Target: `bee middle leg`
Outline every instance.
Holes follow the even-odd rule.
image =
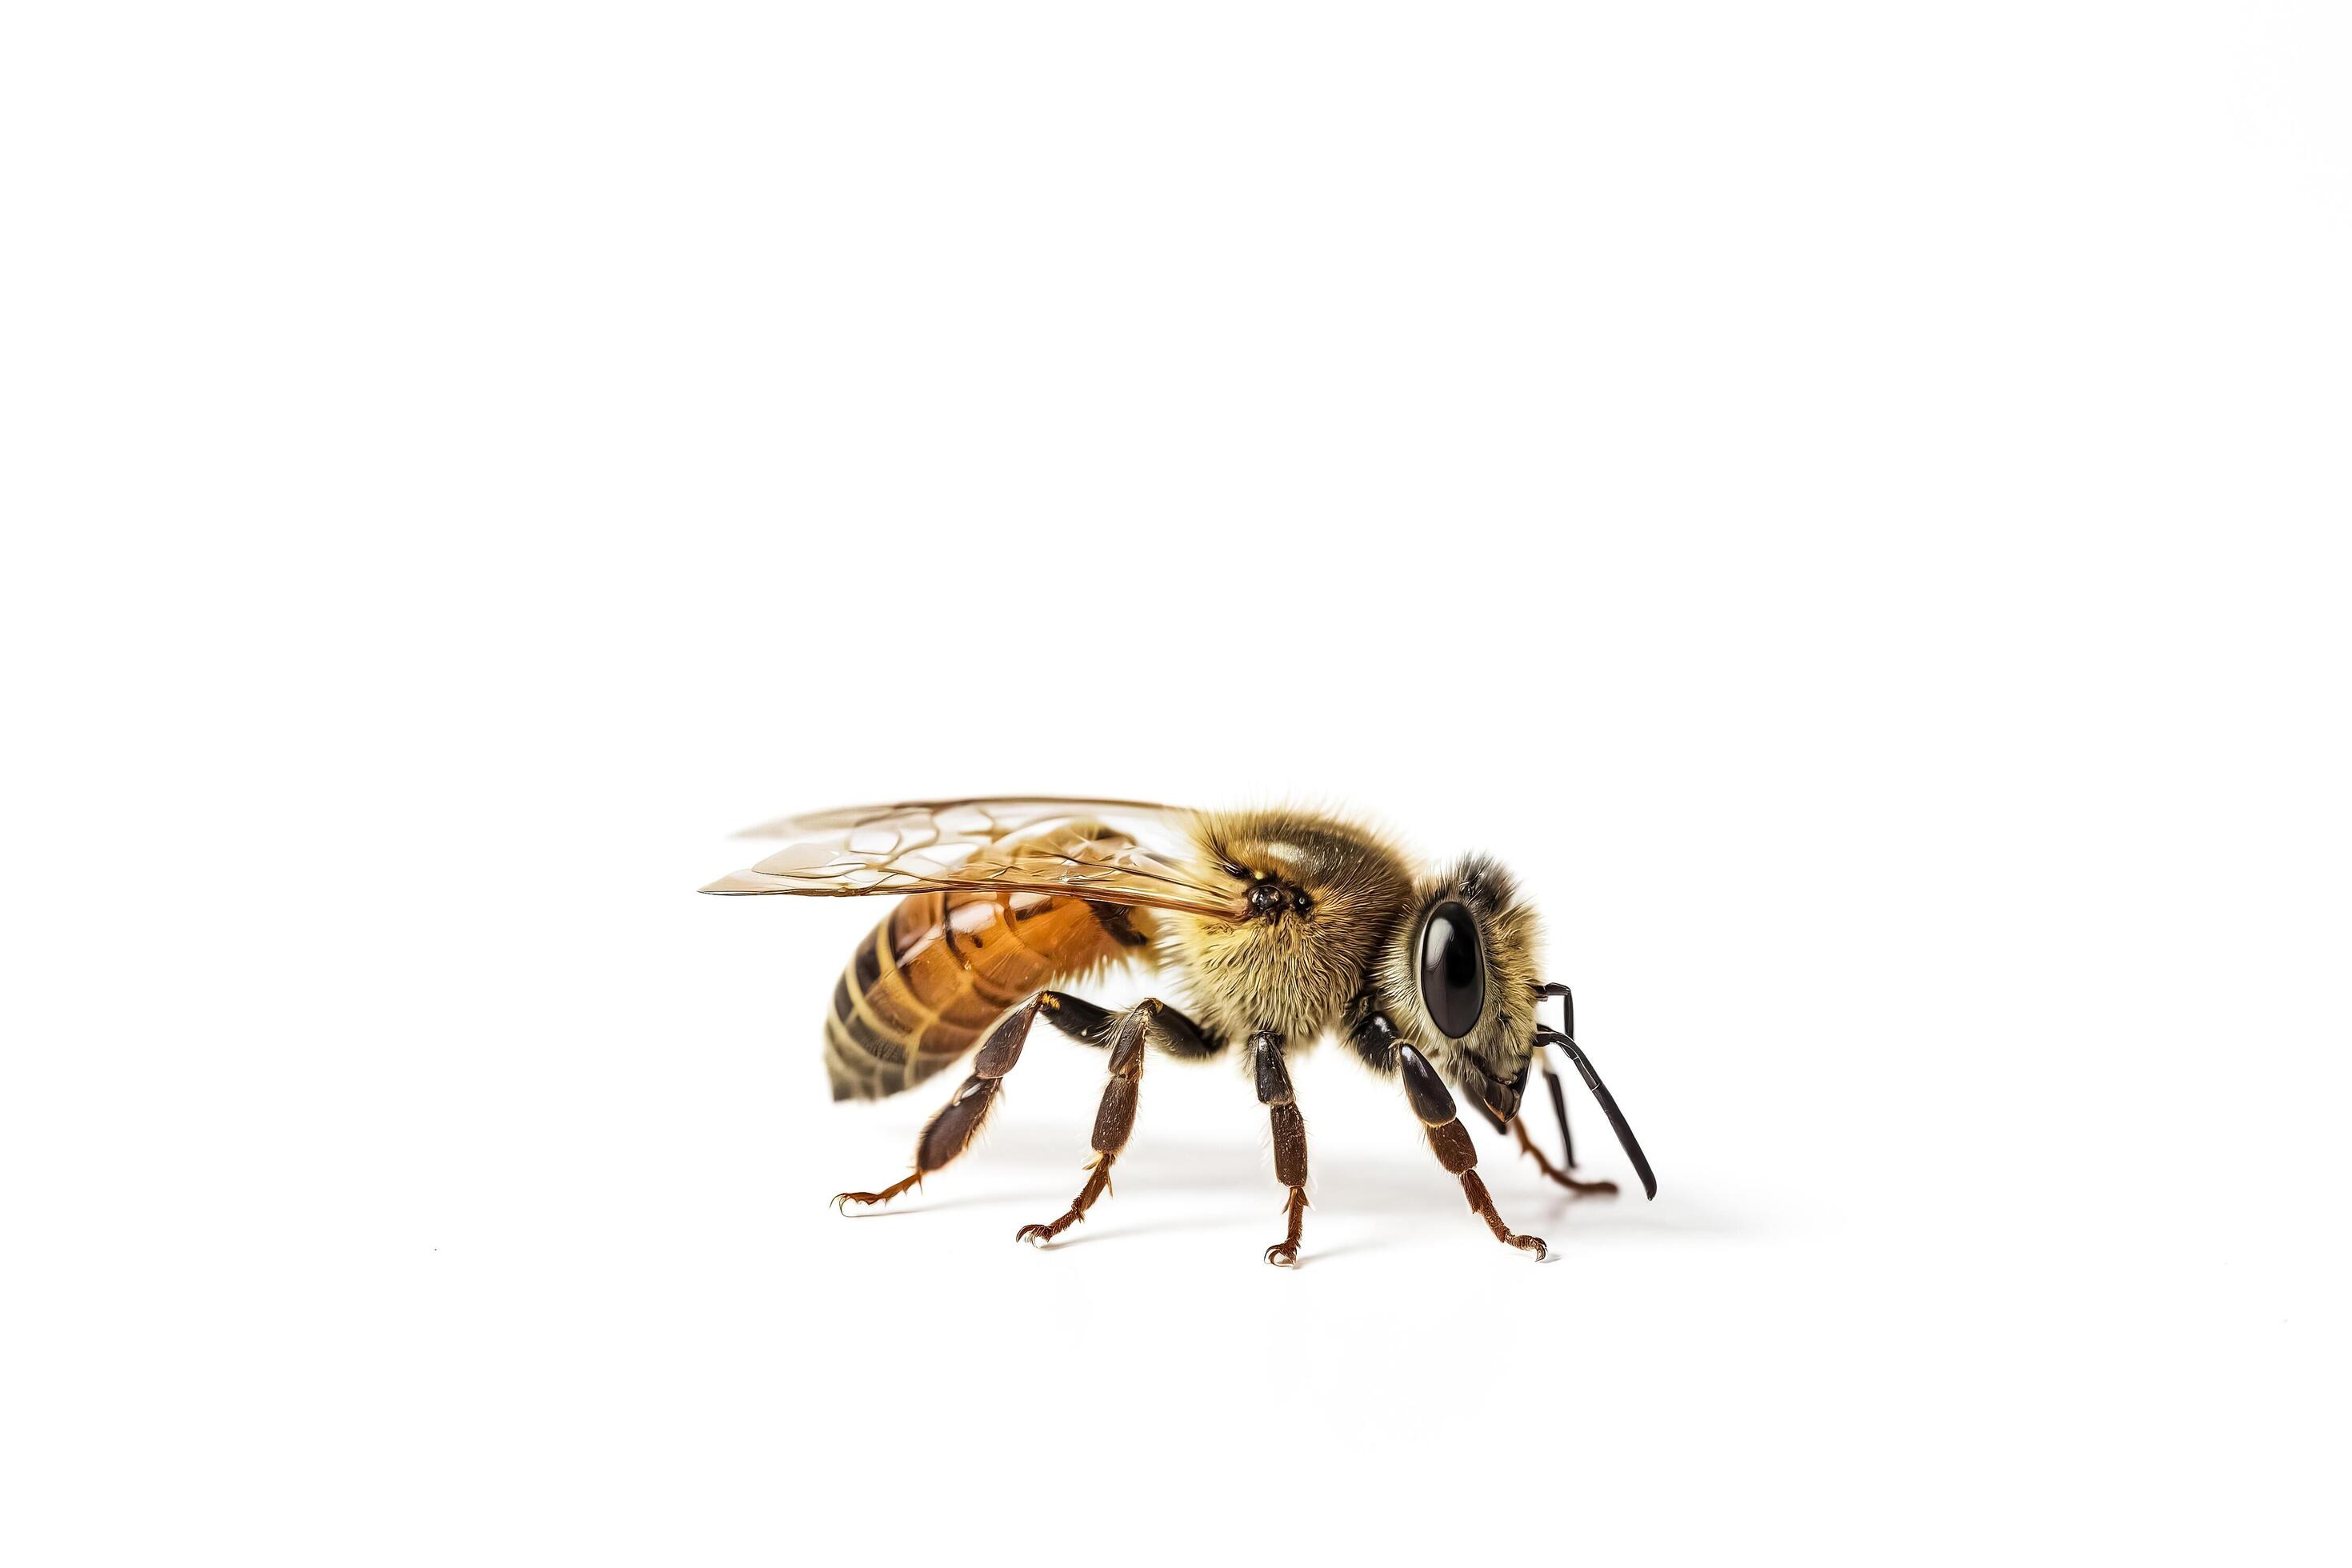
[[[1110,1189],[1110,1171],[1130,1135],[1139,1095],[1139,1080],[1147,1042],[1180,1057],[1213,1056],[1221,1046],[1188,1016],[1155,999],[1147,999],[1114,1016],[1095,1009],[1102,1022],[1080,1037],[1109,1046],[1108,1077],[1097,1110],[1091,1140],[1095,1154],[1087,1180],[1065,1214],[1050,1223],[1024,1226],[1014,1237],[1043,1248],[1084,1217],[1095,1202]]]
[[[1269,1110],[1276,1179],[1288,1188],[1286,1239],[1266,1248],[1264,1260],[1278,1267],[1296,1267],[1301,1242],[1304,1214],[1308,1206],[1305,1188],[1307,1173],[1307,1154],[1303,1118],[1297,1109],[1282,1050],[1283,1037],[1270,1030],[1260,1030],[1252,1036],[1253,1065],[1258,1097]]]
[[[1471,1209],[1486,1223],[1497,1240],[1542,1258],[1548,1250],[1542,1238],[1512,1232],[1500,1215],[1475,1167],[1475,1148],[1457,1116],[1453,1096],[1434,1067],[1412,1045],[1401,1039],[1395,1042],[1395,1060],[1403,1079],[1409,1100],[1423,1123],[1433,1154],[1446,1172],[1459,1177]]]

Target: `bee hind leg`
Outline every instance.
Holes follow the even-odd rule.
[[[1005,1016],[987,1037],[974,1059],[970,1073],[919,1135],[913,1173],[879,1192],[850,1192],[835,1194],[833,1206],[845,1213],[848,1205],[880,1205],[920,1184],[924,1178],[947,1165],[968,1149],[992,1107],[1003,1079],[1017,1063],[1032,1026],[1041,1014],[1075,1037],[1097,1044],[1096,1032],[1108,1026],[1110,1016],[1089,1003],[1055,992],[1040,990]]]
[[[845,1213],[848,1205],[854,1204],[863,1206],[875,1206],[886,1204],[911,1188],[919,1187],[924,1173],[919,1170],[879,1192],[853,1191],[836,1194],[831,1201],[836,1211]]]
[[[1222,1044],[1186,1016],[1152,997],[1114,1016],[1081,1003],[1095,1016],[1088,1026],[1070,1029],[1083,1040],[1109,1047],[1108,1077],[1098,1107],[1090,1142],[1095,1153],[1087,1180],[1066,1212],[1050,1223],[1024,1226],[1014,1238],[1044,1248],[1084,1217],[1096,1201],[1110,1190],[1110,1171],[1131,1132],[1139,1094],[1139,1079],[1147,1043],[1182,1058],[1215,1055]]]

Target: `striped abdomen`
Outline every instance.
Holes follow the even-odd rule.
[[[834,1099],[879,1099],[919,1082],[966,1053],[1006,1010],[1040,987],[1068,981],[1105,963],[1138,953],[1149,940],[1148,913],[1039,892],[960,889],[913,895],[899,901],[856,952],[837,984],[825,1027],[825,1058]]]

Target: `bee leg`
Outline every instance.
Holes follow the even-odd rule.
[[[1570,1176],[1562,1169],[1554,1165],[1533,1140],[1522,1120],[1515,1119],[1508,1124],[1522,1151],[1536,1161],[1543,1175],[1578,1194],[1614,1195],[1619,1190],[1613,1181],[1584,1181]],[[1559,1088],[1555,1078],[1553,1089]]]
[[[1520,1117],[1516,1114],[1507,1121],[1475,1092],[1467,1096],[1470,1108],[1498,1132],[1507,1131],[1514,1135],[1521,1150],[1536,1161],[1544,1175],[1580,1194],[1614,1194],[1618,1190],[1613,1181],[1587,1182],[1569,1176],[1563,1168],[1554,1166],[1532,1138]],[[1552,1073],[1548,1058],[1542,1059],[1556,1107],[1560,1111],[1563,1133],[1566,1130],[1564,1104],[1557,1077]]]
[[[946,1166],[968,1148],[992,1109],[1002,1080],[1017,1063],[1030,1029],[1041,1013],[1076,1037],[1098,1044],[1094,1032],[1108,1029],[1110,1015],[1089,1003],[1055,992],[1040,991],[1004,1016],[988,1037],[972,1063],[971,1072],[919,1135],[913,1173],[880,1192],[851,1192],[836,1194],[833,1205],[845,1212],[846,1205],[880,1205],[920,1184],[924,1177]]]
[[[1577,1165],[1562,1085],[1549,1054],[1539,1054],[1538,1059],[1563,1142],[1564,1156],[1561,1164],[1555,1167],[1534,1142],[1521,1121],[1514,1120],[1511,1127],[1523,1151],[1534,1158],[1546,1177],[1580,1194],[1613,1195],[1619,1191],[1614,1181],[1584,1181],[1568,1174]]]
[[[1548,1092],[1563,1142],[1563,1169],[1572,1169],[1576,1164],[1573,1142],[1561,1081],[1553,1067],[1549,1055],[1539,1051],[1538,1055]]]
[[[1304,1215],[1308,1205],[1305,1192],[1307,1171],[1307,1153],[1303,1118],[1295,1104],[1292,1087],[1282,1050],[1282,1036],[1263,1028],[1252,1036],[1253,1064],[1258,1097],[1269,1110],[1276,1179],[1288,1188],[1286,1239],[1265,1249],[1265,1261],[1278,1267],[1296,1267],[1301,1242]]]
[[[951,1163],[969,1148],[994,1103],[1001,1082],[1017,1064],[1032,1026],[1040,1016],[1081,1044],[1113,1047],[1115,1074],[1120,1030],[1131,1019],[1146,1039],[1176,1056],[1205,1058],[1221,1050],[1223,1044],[1180,1012],[1150,998],[1119,1015],[1066,993],[1041,989],[1003,1017],[974,1057],[970,1073],[919,1135],[914,1173],[881,1191],[836,1194],[835,1206],[883,1204],[919,1184],[924,1178]],[[1065,1226],[1108,1185],[1105,1175],[1059,1225]]]
[[[1395,1060],[1402,1072],[1409,1100],[1423,1122],[1433,1154],[1447,1172],[1459,1177],[1470,1206],[1499,1241],[1543,1258],[1548,1249],[1542,1238],[1513,1233],[1500,1216],[1485,1184],[1475,1171],[1475,1148],[1457,1117],[1454,1099],[1437,1071],[1413,1046],[1399,1038],[1395,1043]]]
[[[919,1170],[877,1192],[853,1191],[836,1194],[831,1202],[837,1211],[845,1213],[847,1206],[852,1204],[866,1206],[884,1205],[910,1189],[919,1186],[923,1173]]]
[[[1139,1095],[1145,1045],[1149,1035],[1171,1030],[1171,1019],[1181,1020],[1183,1030],[1198,1040],[1201,1032],[1190,1021],[1151,999],[1119,1015],[1110,1035],[1108,1073],[1091,1136],[1095,1155],[1088,1178],[1066,1214],[1049,1224],[1024,1226],[1015,1237],[1043,1248],[1084,1216],[1088,1209],[1109,1187],[1110,1170],[1131,1132]]]

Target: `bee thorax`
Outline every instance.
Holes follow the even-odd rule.
[[[1197,847],[1202,864],[1234,883],[1249,913],[1237,922],[1179,917],[1171,942],[1200,1009],[1213,1026],[1234,1038],[1269,1028],[1285,1037],[1295,1053],[1336,1026],[1410,898],[1410,877],[1397,852],[1361,827],[1307,814],[1270,812],[1204,816]]]

